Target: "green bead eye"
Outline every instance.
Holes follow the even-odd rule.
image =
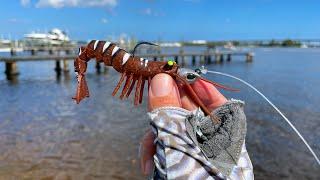
[[[171,60],[168,60],[167,64],[170,66],[173,66],[175,62]]]

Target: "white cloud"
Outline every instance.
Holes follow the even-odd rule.
[[[24,6],[28,6],[30,4],[30,0],[20,0],[21,5]]]
[[[150,8],[145,8],[147,9],[144,9],[140,12],[144,15],[151,16],[159,17],[160,16],[164,16],[166,15],[162,12],[159,12],[155,11]]]
[[[108,19],[104,18],[102,18],[101,21],[104,25],[105,24],[109,22]]]
[[[13,18],[9,18],[8,20],[7,18],[7,22],[14,24],[19,24],[17,23],[21,24],[25,24],[31,22],[29,20],[23,19]]]
[[[152,13],[152,12],[151,8],[147,8],[143,10],[143,14],[147,15],[151,15]]]
[[[12,18],[8,19],[8,22],[13,23],[17,23],[18,21],[19,20],[15,18]]]
[[[117,0],[40,0],[36,3],[36,7],[38,8],[47,7],[57,8],[70,7],[103,7],[107,6],[112,7],[116,6],[117,2]]]

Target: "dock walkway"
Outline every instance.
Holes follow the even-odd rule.
[[[26,50],[31,52],[31,55],[25,56],[17,56],[14,50],[11,51],[11,56],[5,57],[0,57],[0,62],[5,62],[5,73],[8,80],[15,78],[19,73],[17,64],[18,62],[41,61],[56,61],[55,66],[56,64],[55,70],[58,76],[63,71],[68,72],[68,60],[74,60],[77,56],[74,48],[65,48],[61,49],[57,48],[52,49],[48,48],[43,48],[41,49],[32,49]],[[160,60],[173,59],[183,67],[186,63],[186,57],[191,57],[191,61],[192,65],[201,64],[201,65],[215,63],[222,63],[226,58],[226,61],[231,61],[232,56],[241,56],[245,57],[245,62],[252,62],[254,54],[252,52],[244,51],[208,51],[201,53],[200,52],[194,53],[189,53],[181,51],[178,53],[170,53],[164,54],[160,53],[150,54],[136,54],[138,56],[150,59],[155,61]],[[100,63],[96,63],[96,69],[99,74],[101,67]],[[47,52],[47,54],[36,55],[40,52]],[[60,61],[64,62],[63,63],[63,68],[61,68]],[[63,51],[65,53],[59,53]]]

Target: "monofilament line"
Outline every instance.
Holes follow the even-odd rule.
[[[320,165],[320,161],[319,159],[313,150],[308,143],[301,134],[289,120],[272,102],[263,94],[253,86],[247,82],[239,78],[229,74],[216,71],[211,71],[209,70],[206,72],[216,74],[229,77],[237,80],[243,83],[255,91],[267,101],[282,117],[290,126],[296,133],[304,143],[307,147],[319,165]]]

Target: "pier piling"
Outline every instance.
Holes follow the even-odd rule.
[[[224,61],[224,57],[223,54],[220,54],[221,58],[220,56],[220,61],[223,62]]]
[[[192,57],[192,65],[195,66],[196,64],[196,56],[194,54]]]
[[[211,56],[209,54],[207,57],[207,62],[205,63],[210,64],[212,63]]]
[[[36,50],[35,49],[31,49],[31,55],[34,56],[36,55]]]
[[[96,61],[96,67],[95,65],[96,71],[96,73],[99,74],[101,73],[101,66],[100,62]]]
[[[16,79],[17,75],[19,75],[18,69],[16,61],[11,61],[9,62],[5,62],[5,71],[6,77],[8,80],[12,80]],[[16,52],[17,51],[13,48],[11,48],[10,53],[11,57],[13,57],[17,55]]]
[[[56,71],[57,76],[60,76],[61,74],[61,69],[62,71],[61,67],[60,60],[56,60],[55,65],[56,63],[56,66],[54,70]]]
[[[231,60],[231,54],[227,54],[227,61],[230,62]]]
[[[217,64],[221,63],[221,54],[220,53],[216,53],[215,56],[215,61]]]
[[[200,65],[204,65],[205,63],[205,57],[207,56],[202,56],[204,55],[200,56],[200,63],[199,61]]]
[[[13,48],[11,48],[10,52],[11,56],[16,56],[17,54],[16,50]]]
[[[246,56],[246,62],[252,62],[253,60],[253,53],[247,53]]]
[[[67,59],[63,59],[63,70],[65,73],[69,72],[69,68],[68,61]],[[70,50],[66,50],[65,53],[66,55],[70,55],[71,53],[71,51]]]
[[[63,70],[65,73],[69,72],[69,69],[68,62],[65,58],[63,61]]]
[[[5,73],[8,80],[10,80],[14,79],[15,76],[19,75],[17,64],[15,61],[11,61],[13,62],[6,62],[5,65]]]
[[[179,52],[179,54],[181,58],[181,66],[185,66],[185,62],[184,51],[182,47]],[[178,60],[178,57],[177,58]]]
[[[174,60],[178,65],[178,56],[176,56],[175,55]]]

